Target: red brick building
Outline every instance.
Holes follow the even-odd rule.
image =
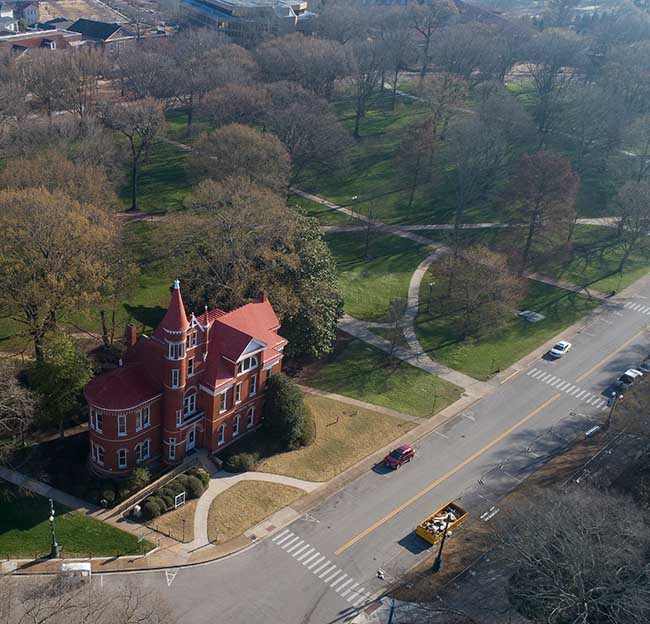
[[[144,335],[137,339],[133,325],[127,326],[127,346],[122,366],[93,379],[84,390],[88,404],[91,451],[90,462],[94,470],[102,475],[125,475],[137,466],[159,461],[170,466],[181,462],[187,453],[198,447],[214,453],[260,425],[265,383],[269,376],[280,371],[286,340],[278,335],[279,322],[266,296],[261,294],[257,300],[228,313],[216,309],[188,319],[184,308],[178,280],[173,285],[170,304],[163,319],[151,336]]]

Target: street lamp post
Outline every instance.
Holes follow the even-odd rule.
[[[429,313],[433,295],[433,290],[435,283],[435,282],[431,281],[433,282],[429,282],[429,296],[427,302],[427,306],[426,311]]]
[[[442,556],[443,549],[447,534],[448,528],[450,521],[450,515],[448,514],[446,518],[446,521],[438,552],[433,564],[432,568],[432,572],[435,573],[439,572],[441,568]]]
[[[612,419],[614,411],[619,400],[623,399],[623,394],[619,395],[615,392],[611,392],[611,397],[609,401],[610,409],[607,418],[605,428],[608,430],[611,424]]]
[[[51,531],[51,545],[50,558],[58,558],[60,554],[60,549],[56,539],[55,528],[55,513],[54,508],[53,501],[50,497],[49,501],[50,507],[50,514],[49,519]]]

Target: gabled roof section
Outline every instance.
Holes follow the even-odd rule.
[[[189,328],[189,324],[182,299],[179,280],[175,280],[172,287],[170,304],[162,320],[154,332],[154,335],[163,339],[171,339],[175,335],[179,334],[185,331]]]
[[[106,41],[113,35],[121,29],[122,25],[115,23],[108,23],[81,18],[69,26],[68,30],[80,33],[85,36],[100,40]]]

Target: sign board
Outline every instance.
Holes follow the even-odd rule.
[[[181,493],[175,496],[174,503],[174,507],[175,509],[179,507],[184,504],[185,504],[186,500],[185,499],[185,492],[181,492]]]
[[[65,576],[79,577],[86,578],[90,578],[92,574],[91,565],[89,562],[71,562],[69,563],[62,563],[61,568],[61,573]]]

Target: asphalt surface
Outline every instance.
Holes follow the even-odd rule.
[[[426,554],[431,547],[412,532],[417,523],[451,499],[457,501],[473,515],[480,516],[492,508],[500,496],[513,488],[549,456],[561,450],[574,438],[605,419],[611,382],[624,370],[638,364],[650,351],[647,328],[650,323],[650,280],[641,280],[641,285],[628,289],[629,297],[604,305],[585,320],[578,334],[570,338],[574,348],[560,360],[539,359],[500,386],[495,392],[418,442],[414,461],[395,472],[374,468],[285,529],[230,558],[195,568],[131,574],[127,580],[160,589],[181,620],[198,624],[218,622],[247,623],[259,622],[314,623],[343,622]],[[109,575],[93,582],[111,583],[124,582],[124,575]]]

